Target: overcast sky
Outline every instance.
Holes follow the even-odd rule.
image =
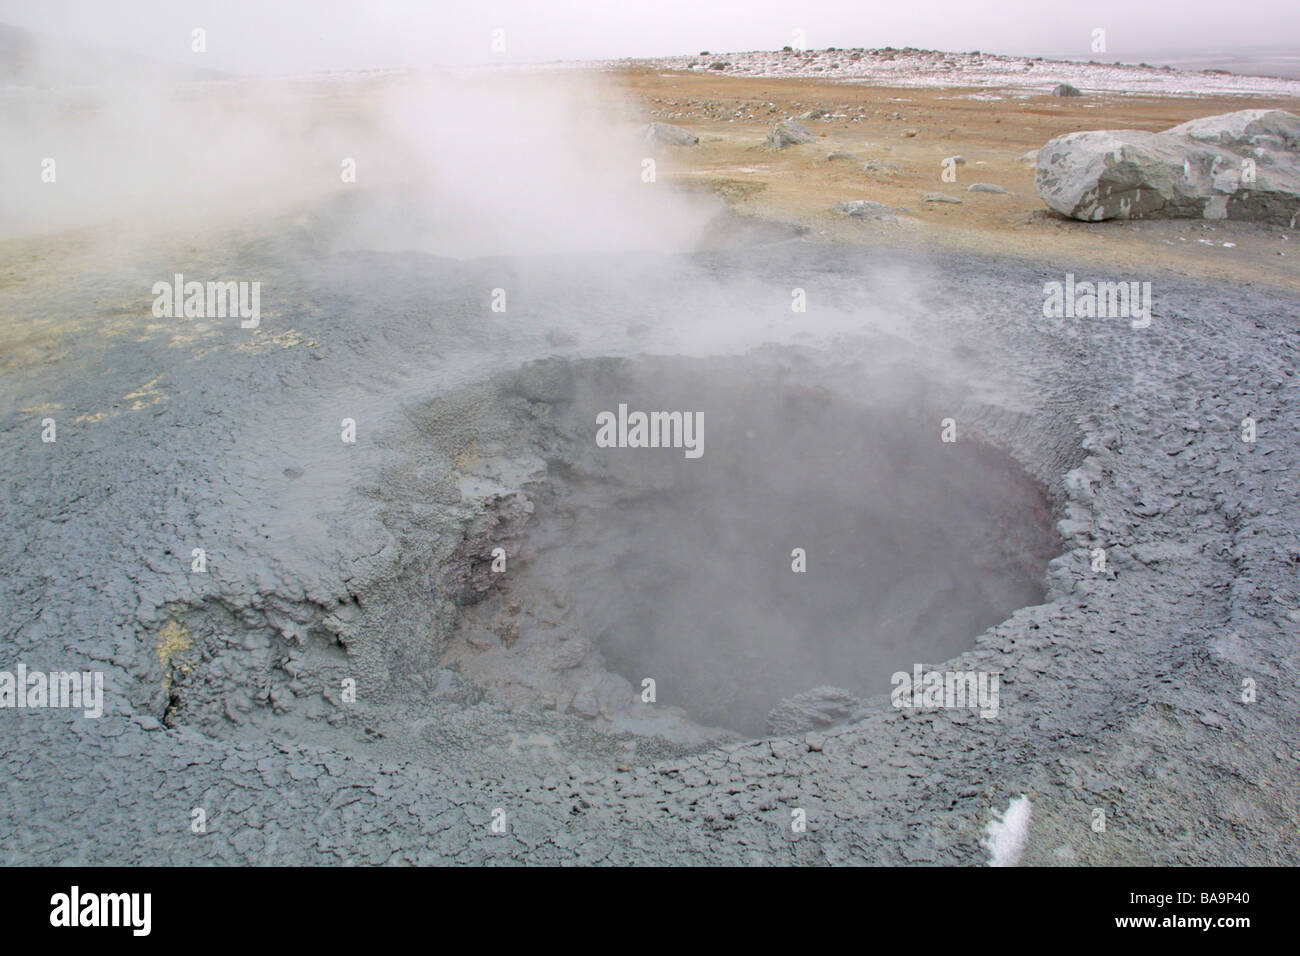
[[[1092,30],[1105,29],[1107,52],[1094,55],[1105,62],[1164,51],[1208,52],[1264,46],[1300,47],[1300,3],[1295,0],[1101,0],[1084,4],[1032,0],[680,0],[217,0],[0,0],[0,21],[77,41],[191,64],[190,31],[201,26],[208,36],[202,66],[230,72],[276,73],[339,69],[401,68],[451,64],[609,58],[777,48],[792,42],[792,30],[803,28],[809,47],[886,46],[1091,57]],[[504,29],[505,53],[492,52],[492,30]]]

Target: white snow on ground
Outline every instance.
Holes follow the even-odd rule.
[[[995,814],[995,819],[988,824],[984,844],[991,854],[988,866],[1000,867],[1017,865],[1027,840],[1032,807],[1028,798],[1022,794],[1012,799],[1003,814]]]
[[[1046,60],[1037,58],[908,49],[904,50],[839,49],[798,52],[765,51],[593,62],[553,64],[549,68],[636,68],[707,71],[716,63],[728,64],[718,75],[765,77],[805,77],[891,87],[938,88],[984,88],[1046,94],[1059,83],[1068,83],[1086,92],[1119,92],[1156,95],[1238,94],[1300,97],[1300,80],[1150,67]]]

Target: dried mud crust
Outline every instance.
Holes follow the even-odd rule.
[[[797,242],[690,258],[523,265],[399,256],[262,258],[267,335],[292,327],[315,344],[240,351],[250,333],[216,325],[192,348],[165,330],[94,342],[94,359],[70,374],[75,355],[10,377],[5,384],[4,645],[31,668],[94,667],[105,671],[106,716],[88,721],[57,711],[3,711],[2,862],[555,862],[982,863],[981,829],[1012,794],[1029,793],[1035,807],[1025,863],[1296,863],[1296,652],[1297,299],[1281,292],[1155,276],[1155,319],[1145,331],[1114,321],[1045,322],[1040,289],[1058,270],[1011,258],[889,258],[871,250]],[[548,454],[505,456],[496,470],[474,470],[521,434],[493,383],[538,359],[666,354],[761,357],[774,346],[806,386],[884,354],[901,355],[922,381],[945,383],[934,406],[1012,458],[1050,494],[1062,546],[1043,577],[1044,598],[987,629],[955,664],[1003,673],[1000,718],[876,709],[830,733],[683,745],[658,736],[595,729],[583,714],[510,709],[447,665],[442,653],[483,577],[472,542],[512,533]],[[0,302],[11,322],[54,307],[93,317],[134,290],[98,276],[30,306],[11,288]],[[475,305],[505,272],[526,312],[497,317]],[[790,322],[790,286],[809,287],[824,309],[815,322]],[[62,418],[57,445],[34,439],[44,405]],[[344,675],[356,680],[357,702],[331,701]],[[357,446],[338,441],[343,416],[359,421]],[[208,549],[207,573],[189,572],[195,546]],[[154,400],[113,407],[149,382]],[[1246,414],[1258,421],[1258,442],[1239,439]],[[808,812],[808,832],[790,832],[794,808]],[[190,830],[195,807],[209,811],[206,833]],[[1092,571],[1090,550],[1105,547],[1107,571]],[[491,830],[495,808],[506,810],[506,833]],[[1104,835],[1090,827],[1099,806],[1109,819]],[[458,414],[425,414],[441,400]]]

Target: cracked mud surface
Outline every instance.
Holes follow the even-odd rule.
[[[1041,287],[1073,267],[1001,258],[886,256],[875,249],[792,241],[688,257],[453,261],[412,254],[318,254],[295,236],[232,251],[228,271],[263,281],[263,327],[254,333],[222,320],[151,320],[140,288],[178,269],[172,257],[109,273],[28,279],[0,288],[0,309],[23,329],[56,323],[41,363],[11,364],[3,384],[5,488],[0,595],[7,657],[35,668],[104,670],[106,715],[94,721],[63,711],[1,711],[0,861],[7,863],[386,863],[417,862],[982,863],[981,828],[1018,792],[1035,801],[1025,863],[1297,863],[1297,713],[1297,332],[1300,298],[1264,287],[1223,288],[1155,273],[1152,327],[1133,331],[1124,320],[1043,320]],[[547,465],[544,447],[525,455],[518,419],[500,408],[501,384],[527,363],[558,356],[570,362],[646,356],[714,357],[776,369],[797,387],[844,395],[881,363],[927,390],[927,405],[1009,457],[1048,494],[1059,544],[1038,584],[1044,596],[969,641],[954,665],[1002,672],[1001,714],[896,712],[881,693],[850,723],[817,733],[709,743],[680,723],[665,737],[562,707],[522,707],[471,677],[447,644],[498,597],[471,542],[518,541],[527,567],[528,486]],[[551,414],[544,376],[522,400],[537,416]],[[809,290],[809,321],[789,311],[793,286]],[[488,309],[488,289],[511,288],[508,314]],[[44,416],[59,420],[57,444],[39,442]],[[357,444],[340,442],[340,419],[356,419]],[[1254,445],[1238,437],[1245,415],[1260,423]],[[791,833],[790,809],[807,810],[808,832]],[[189,572],[194,547],[207,550],[207,573]],[[207,810],[207,833],[190,832],[191,810]],[[1108,571],[1091,571],[1092,548],[1106,548]],[[1098,806],[1110,821],[1104,835],[1089,827]],[[1259,686],[1254,703],[1240,702],[1244,678]],[[494,809],[506,810],[507,833],[490,829]],[[338,689],[355,679],[355,704]]]

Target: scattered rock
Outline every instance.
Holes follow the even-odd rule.
[[[1058,85],[1052,90],[1051,95],[1055,97],[1076,97],[1084,95],[1079,89],[1070,84],[1063,83]]]
[[[923,194],[922,201],[926,203],[940,203],[961,204],[963,201],[957,198],[938,193],[931,193]]]
[[[815,108],[807,111],[799,117],[800,119],[809,120],[820,119],[829,115],[827,111],[819,108]]]
[[[1007,190],[994,184],[984,183],[973,183],[968,188],[968,192],[976,192],[998,194],[1009,194]]]
[[[890,219],[894,218],[892,209],[884,204],[867,200],[857,200],[838,203],[833,207],[835,211],[858,219]]]
[[[699,143],[699,137],[680,127],[671,124],[661,123],[651,123],[640,131],[641,137],[647,142],[665,145],[678,146],[693,146]]]
[[[1035,149],[1036,150],[1031,150],[1019,157],[1017,161],[1029,165],[1036,165],[1039,153],[1039,150]]]
[[[1129,130],[1076,132],[1051,139],[1038,153],[1035,188],[1039,196],[1055,211],[1082,221],[1152,218],[1193,218],[1245,220],[1293,226],[1300,211],[1300,117],[1282,110],[1245,110],[1196,120],[1159,133]]]
[[[878,160],[873,160],[863,163],[863,169],[868,172],[901,172],[902,170],[899,165],[891,162]]]
[[[962,155],[955,155],[954,156],[948,157],[942,161],[944,165],[965,165],[967,161]]]
[[[775,124],[766,139],[766,145],[774,149],[782,149],[790,146],[808,143],[814,140],[813,134],[806,127],[792,119],[784,119]]]
[[[857,161],[858,157],[850,153],[844,152],[832,152],[827,155],[827,161],[845,160],[852,161]]]
[[[860,708],[860,701],[848,691],[830,686],[821,686],[784,700],[769,712],[766,721],[769,732],[780,735],[796,734],[824,728],[848,719]]]
[[[907,138],[913,138],[917,136],[919,132],[917,129],[907,129],[902,132],[902,137]]]

